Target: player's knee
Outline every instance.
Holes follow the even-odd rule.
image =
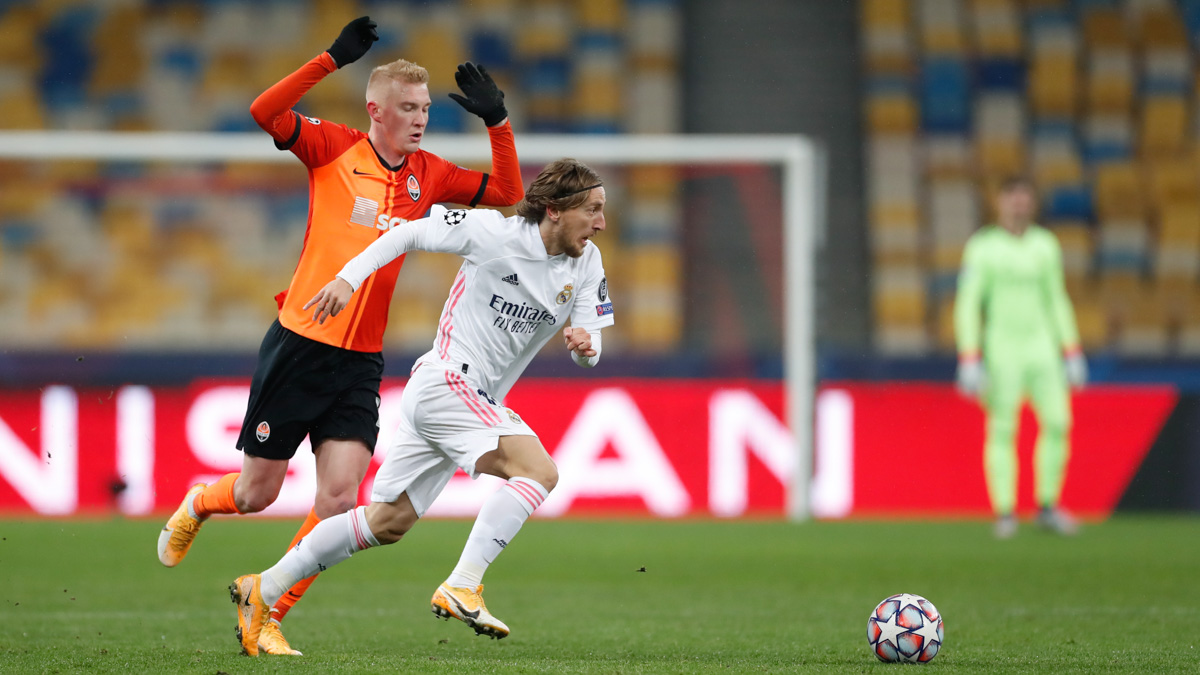
[[[386,545],[398,542],[412,527],[416,521],[415,513],[408,513],[396,511],[380,521],[372,528],[372,532],[381,545]]]
[[[547,460],[541,463],[528,476],[540,484],[549,492],[553,491],[556,486],[559,479],[559,474],[556,466],[551,460]]]
[[[324,519],[343,513],[352,509],[357,505],[357,489],[352,490],[343,490],[329,493],[323,492],[318,494],[314,502],[314,510],[319,518]]]
[[[1039,432],[1048,436],[1055,437],[1065,437],[1069,431],[1069,421],[1064,417],[1045,417],[1039,421]]]

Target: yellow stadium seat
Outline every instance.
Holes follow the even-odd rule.
[[[1108,346],[1110,329],[1108,318],[1103,306],[1090,296],[1081,296],[1077,297],[1073,294],[1072,299],[1080,342],[1084,350],[1089,351]]]
[[[1097,213],[1102,220],[1126,218],[1141,218],[1145,212],[1143,194],[1138,167],[1132,163],[1113,163],[1101,165],[1097,168],[1094,196]]]
[[[28,3],[26,7],[15,3],[0,13],[0,63],[27,71],[31,71],[39,67],[42,61],[38,39],[44,21],[43,12],[34,7],[35,3]]]
[[[597,30],[617,32],[623,28],[625,19],[625,0],[589,0],[575,3],[576,18],[581,27],[592,30]]]
[[[575,77],[572,89],[571,110],[576,117],[588,119],[617,119],[623,110],[623,94],[624,82],[618,79],[615,73],[603,72],[596,73],[578,72]]]
[[[1025,168],[1025,144],[1014,139],[1001,139],[997,140],[983,139],[978,143],[978,162],[981,173],[985,176],[1004,177],[1023,173]]]
[[[1154,259],[1154,267],[1155,277],[1160,280],[1177,279],[1194,281],[1200,273],[1200,203],[1176,203],[1164,209],[1159,223],[1157,243]]]
[[[943,25],[939,26],[927,27],[921,32],[921,40],[922,48],[926,54],[949,55],[962,55],[966,49],[966,39],[962,29],[956,26]]]
[[[901,134],[910,134],[915,132],[917,127],[917,110],[915,101],[911,97],[904,95],[890,95],[888,96],[873,96],[868,98],[867,108],[868,128],[874,134],[896,133]]]
[[[1087,97],[1090,110],[1094,112],[1128,114],[1131,109],[1134,95],[1134,79],[1132,54],[1127,50],[1107,50],[1102,52],[1092,54],[1088,69],[1087,84]]]
[[[1064,275],[1069,279],[1083,279],[1089,274],[1094,250],[1091,229],[1084,223],[1056,223],[1050,226],[1060,243]]]
[[[664,198],[678,196],[680,191],[679,176],[679,167],[672,165],[636,165],[628,168],[628,181],[632,196],[643,198]]]
[[[1123,313],[1119,338],[1115,347],[1124,354],[1140,356],[1163,356],[1169,351],[1170,345],[1168,314],[1164,299],[1150,288],[1144,288],[1133,303]]]
[[[1154,163],[1150,166],[1151,186],[1151,194],[1155,204],[1160,209],[1171,203],[1182,202],[1191,202],[1200,200],[1200,171],[1195,159],[1191,157],[1165,159]]]
[[[910,4],[909,0],[866,0],[860,4],[863,25],[868,28],[881,27],[896,27],[905,26],[909,23]]]
[[[1083,33],[1085,42],[1090,49],[1124,47],[1128,45],[1129,37],[1126,28],[1126,20],[1119,8],[1097,8],[1088,10],[1083,17]]]
[[[1144,48],[1187,48],[1187,39],[1184,24],[1176,12],[1171,9],[1159,9],[1144,14],[1141,18],[1139,34],[1139,40]]]
[[[1033,170],[1034,180],[1039,190],[1045,193],[1057,187],[1080,185],[1083,181],[1083,167],[1078,155],[1056,155],[1035,163]]]
[[[653,244],[649,244],[628,249],[626,254],[628,257],[626,273],[628,282],[632,285],[645,286],[659,286],[673,288],[678,288],[682,278],[682,263],[678,249],[672,246]]]
[[[873,280],[873,314],[877,324],[923,325],[926,319],[927,305],[927,295],[924,275],[920,268],[915,266],[882,266],[875,269]]]
[[[0,94],[0,110],[4,111],[0,118],[0,129],[41,129],[45,127],[45,119],[44,110],[40,97],[28,86],[23,86],[4,94]]]
[[[1181,96],[1157,96],[1146,99],[1142,112],[1140,140],[1143,155],[1151,157],[1160,157],[1169,155],[1184,149],[1184,141],[1188,118],[1188,111],[1185,99]]]
[[[1079,83],[1075,58],[1071,55],[1052,54],[1035,58],[1030,71],[1029,91],[1033,110],[1038,116],[1063,117],[1074,118],[1076,114]]]
[[[455,73],[459,64],[467,60],[462,31],[459,26],[448,26],[435,23],[427,23],[408,34],[410,38],[406,48],[407,58],[425,67],[431,74],[430,89],[440,91],[457,91],[449,74]]]

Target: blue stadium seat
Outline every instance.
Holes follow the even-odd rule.
[[[964,132],[970,130],[970,96],[968,71],[965,61],[954,59],[930,59],[923,65],[919,96],[921,120],[921,128],[928,132]]]
[[[468,49],[474,62],[484,64],[491,70],[496,70],[512,68],[514,61],[511,38],[491,31],[478,31],[471,34],[468,40]]]
[[[976,77],[979,85],[982,89],[1022,92],[1026,85],[1025,63],[1021,60],[1005,58],[990,58],[981,60],[976,64]]]
[[[1092,197],[1090,188],[1084,184],[1075,186],[1061,186],[1053,190],[1044,198],[1043,217],[1048,220],[1073,220],[1090,221],[1092,217]]]

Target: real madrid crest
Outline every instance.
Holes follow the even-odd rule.
[[[515,412],[510,409],[506,409],[507,414],[509,418],[513,423],[518,424],[522,424],[522,420]]]
[[[569,284],[566,284],[556,298],[556,304],[561,305],[568,303],[571,299],[573,295],[573,285]]]

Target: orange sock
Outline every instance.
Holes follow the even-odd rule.
[[[220,478],[216,483],[212,484],[196,495],[193,501],[193,509],[198,517],[203,518],[213,514],[221,514],[240,513],[236,508],[233,491],[234,484],[240,473],[230,473]]]
[[[280,622],[304,594],[318,575],[313,575],[294,584],[273,606],[271,612],[271,618]],[[315,510],[310,510],[309,514],[289,545],[289,550],[293,547],[317,525],[322,520],[315,514]]]

